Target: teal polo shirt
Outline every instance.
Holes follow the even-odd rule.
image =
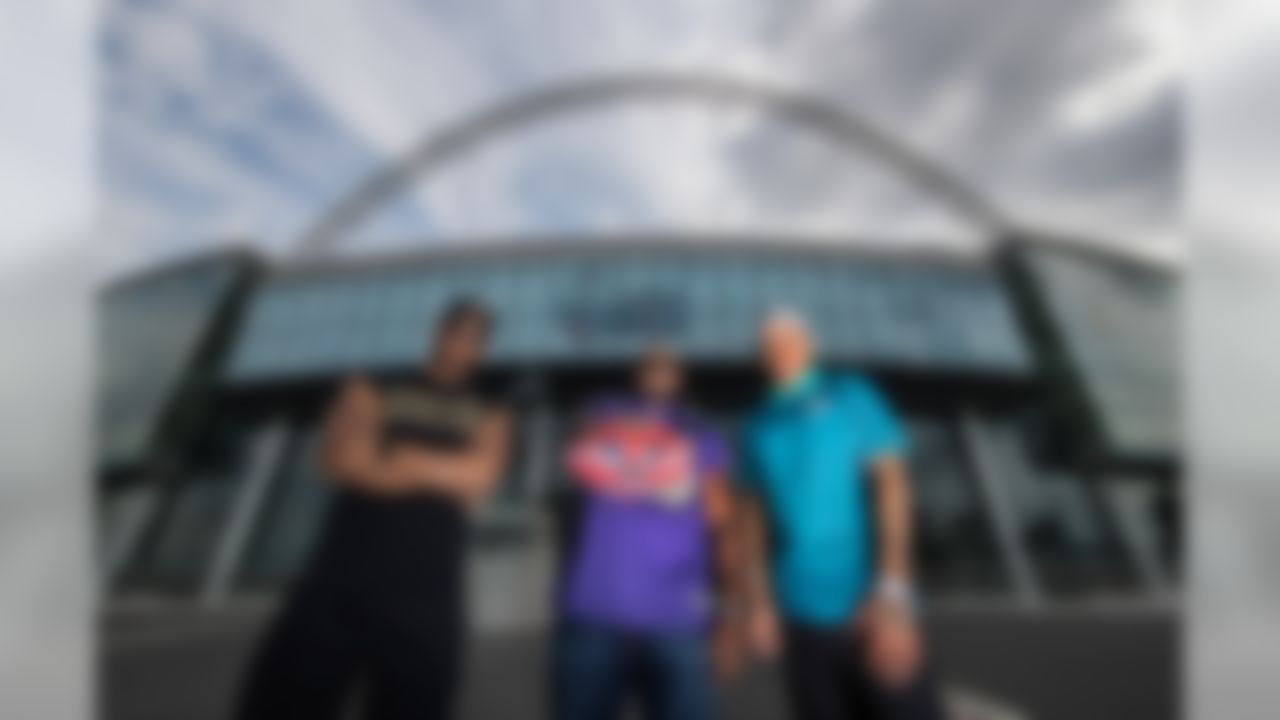
[[[817,626],[845,623],[867,592],[873,576],[872,555],[873,540],[865,477],[870,462],[884,456],[903,456],[907,447],[898,419],[871,380],[854,373],[832,375],[816,372],[770,395],[745,419],[740,440],[741,459],[735,479],[741,488],[760,497],[768,520],[772,553],[772,583],[780,611],[787,619]]]

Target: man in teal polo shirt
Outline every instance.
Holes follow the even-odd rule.
[[[768,656],[782,650],[787,684],[795,716],[801,720],[933,719],[942,716],[935,690],[924,669],[911,580],[911,502],[909,481],[903,462],[906,442],[895,415],[871,381],[854,373],[828,374],[815,367],[812,341],[804,318],[784,309],[766,317],[761,334],[762,361],[772,387],[769,394],[744,423],[739,474],[741,516],[753,567],[744,584],[749,635],[758,652]]]

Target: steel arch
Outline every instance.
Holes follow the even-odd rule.
[[[304,256],[322,253],[335,247],[346,232],[354,228],[384,201],[411,181],[425,175],[476,146],[488,138],[550,116],[627,99],[697,99],[715,102],[755,104],[837,141],[842,147],[867,151],[942,202],[954,212],[1001,238],[1010,227],[1004,214],[971,185],[910,148],[848,109],[813,95],[752,80],[711,74],[647,71],[584,78],[545,87],[486,108],[440,130],[428,133],[410,152],[376,172],[321,214],[294,245],[297,254]]]

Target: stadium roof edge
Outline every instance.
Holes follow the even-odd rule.
[[[1087,238],[1082,235],[1065,234],[1023,227],[1000,243],[1006,248],[1047,249],[1107,263],[1119,264],[1146,271],[1172,276],[1181,275],[1183,265],[1179,260],[1144,252],[1130,246],[1119,243]]]
[[[258,267],[268,267],[273,264],[267,255],[246,244],[230,246],[223,246],[191,253],[180,257],[141,267],[111,278],[98,288],[97,295],[103,299],[147,283],[160,277],[198,266],[220,261],[239,262]]]
[[[888,245],[844,242],[840,239],[731,233],[686,234],[657,232],[604,235],[552,236],[521,235],[505,237],[471,238],[465,243],[458,242],[438,243],[362,256],[344,255],[313,257],[274,264],[272,273],[279,278],[289,278],[378,271],[413,264],[434,262],[463,263],[509,260],[530,260],[568,255],[602,257],[659,251],[674,253],[705,254],[725,253],[780,254],[801,253],[844,257],[857,256],[872,262],[923,264],[973,268],[986,267],[989,259],[985,247],[967,251],[940,246],[911,244],[907,247],[895,248]]]
[[[713,253],[722,252],[830,254],[846,258],[856,256],[870,262],[905,263],[964,268],[989,267],[992,249],[1034,249],[1041,247],[1112,263],[1119,263],[1167,275],[1179,275],[1182,267],[1175,261],[1147,256],[1122,246],[1032,229],[1023,229],[997,243],[965,249],[940,243],[906,242],[897,247],[882,243],[849,242],[855,238],[738,233],[674,233],[668,232],[573,235],[520,235],[477,237],[443,242],[426,241],[419,245],[362,255],[342,254],[291,259],[263,252],[246,243],[206,250],[138,269],[108,280],[97,293],[104,298],[182,269],[220,260],[237,260],[266,270],[272,277],[285,278],[371,272],[427,262],[477,262],[562,256],[568,254],[602,256],[659,250],[677,253]]]

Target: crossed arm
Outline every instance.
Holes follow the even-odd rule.
[[[379,441],[382,418],[381,404],[377,392],[367,380],[357,378],[348,381],[343,387],[326,423],[321,450],[321,466],[335,482],[370,492],[393,495],[420,492],[434,492],[452,497],[469,507],[477,506],[490,494],[506,463],[510,441],[510,417],[506,411],[491,411],[480,423],[472,443],[465,450],[440,452],[422,448],[398,447],[383,453]]]

